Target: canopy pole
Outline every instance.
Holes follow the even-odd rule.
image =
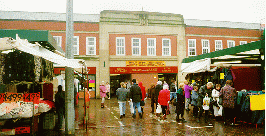
[[[75,119],[74,100],[74,69],[69,67],[65,67],[66,73],[65,72],[66,77],[66,88],[65,99],[66,105],[65,110],[66,108],[65,125],[65,131],[67,135],[74,135],[75,133]],[[73,51],[73,29],[73,0],[67,0],[66,19],[66,58],[68,59],[72,59],[74,58]]]

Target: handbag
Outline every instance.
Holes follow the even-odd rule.
[[[156,109],[156,113],[160,114],[161,112],[162,114],[162,109],[160,104],[158,104]]]
[[[206,95],[203,99],[203,109],[205,110],[209,110],[210,106],[209,107],[210,103],[210,98],[207,96]]]
[[[130,110],[133,115],[134,111],[133,102],[131,101],[129,101]]]

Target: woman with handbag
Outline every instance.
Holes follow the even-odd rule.
[[[158,102],[161,106],[163,115],[163,119],[166,119],[166,113],[167,107],[169,103],[170,99],[170,90],[169,92],[168,87],[169,86],[165,85],[164,84],[163,88],[164,89],[159,92],[158,101]]]

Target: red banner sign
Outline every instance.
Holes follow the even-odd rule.
[[[110,74],[125,74],[142,73],[178,73],[178,67],[172,66],[174,67],[169,66],[167,67],[110,67]]]

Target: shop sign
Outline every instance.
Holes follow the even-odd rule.
[[[142,73],[178,73],[178,67],[172,66],[174,67],[110,67],[110,74],[125,74]]]
[[[87,70],[88,74],[96,74],[96,67],[87,67]]]
[[[166,65],[164,61],[126,61],[126,66],[129,67],[165,67]]]

